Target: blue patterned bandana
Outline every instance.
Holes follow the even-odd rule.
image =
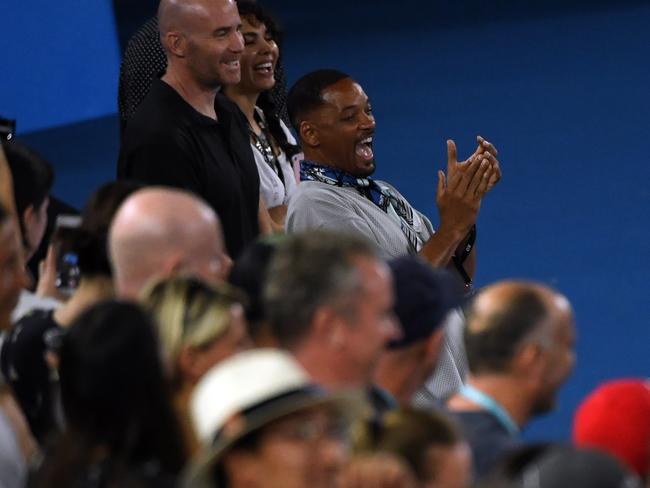
[[[414,252],[419,252],[424,244],[414,227],[414,213],[412,207],[402,198],[394,193],[391,188],[382,185],[371,178],[358,178],[342,170],[314,162],[303,160],[300,165],[300,181],[316,181],[334,186],[354,188],[363,196],[374,203],[378,207],[396,221],[407,238]]]

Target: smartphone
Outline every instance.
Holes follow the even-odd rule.
[[[70,297],[79,285],[80,273],[78,262],[78,257],[74,249],[74,244],[78,234],[78,230],[81,224],[81,217],[77,215],[60,215],[56,218],[52,241],[56,254],[56,276],[55,285],[60,292]]]

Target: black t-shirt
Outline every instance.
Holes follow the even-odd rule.
[[[45,359],[47,337],[59,333],[63,330],[52,318],[53,311],[36,310],[21,318],[6,334],[0,354],[0,363],[4,377],[13,390],[17,401],[24,413],[34,437],[42,443],[48,435],[57,429],[55,413],[57,409],[54,392],[57,387],[56,377],[52,372]]]
[[[118,167],[118,177],[139,180],[149,184],[170,186],[189,190],[203,198],[216,212],[221,220],[227,249],[232,258],[236,258],[247,244],[258,235],[259,176],[249,140],[245,117],[234,103],[221,94],[217,94],[215,104],[218,122],[194,110],[171,86],[157,78],[153,82],[151,90],[128,123],[122,142]]]

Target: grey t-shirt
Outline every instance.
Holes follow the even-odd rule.
[[[352,187],[339,187],[316,181],[302,181],[289,202],[286,220],[286,230],[289,234],[312,230],[323,229],[362,234],[378,246],[381,257],[386,260],[404,255],[417,253],[420,249],[414,249],[401,229],[398,220],[388,214]],[[435,232],[428,218],[411,207],[413,211],[414,221],[413,227],[422,243],[426,243]],[[381,181],[376,182],[382,186],[390,189],[410,207],[405,198],[390,185]]]

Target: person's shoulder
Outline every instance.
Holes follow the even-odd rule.
[[[18,320],[8,332],[5,340],[5,344],[16,343],[20,343],[31,340],[35,338],[41,338],[44,333],[51,329],[60,327],[53,318],[53,310],[33,310]]]
[[[151,88],[126,125],[126,135],[133,133],[145,134],[150,133],[164,133],[177,131],[185,125],[187,115],[183,102],[181,98],[172,87],[159,79],[153,80]]]
[[[309,201],[332,201],[346,198],[346,193],[345,189],[317,181],[302,181],[297,185],[297,189],[291,197],[291,201],[300,201],[304,202]]]
[[[236,103],[222,93],[220,92],[216,94],[215,101],[215,105],[218,117],[225,116],[234,119],[241,128],[248,134],[248,122],[244,114]]]

